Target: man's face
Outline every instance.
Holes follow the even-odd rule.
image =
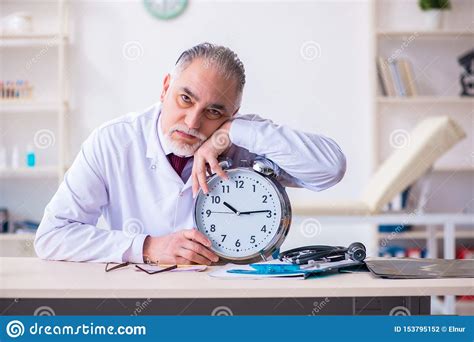
[[[236,85],[236,81],[232,79],[224,79],[220,73],[213,67],[212,63],[207,63],[199,58],[195,60],[172,80],[169,74],[164,79],[161,97],[162,107],[161,117],[162,130],[173,153],[182,156],[191,156],[207,138],[236,113],[238,109],[239,96]]]

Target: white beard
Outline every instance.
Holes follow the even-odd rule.
[[[169,148],[172,152],[174,154],[181,157],[188,157],[193,156],[195,152],[203,143],[207,138],[202,134],[193,129],[189,129],[183,125],[177,124],[170,128],[169,132],[165,136],[166,143]],[[176,130],[178,130],[195,137],[199,139],[199,141],[193,144],[189,144],[179,141],[174,140],[171,136]]]

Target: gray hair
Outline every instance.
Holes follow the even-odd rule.
[[[237,54],[230,49],[226,47],[205,42],[184,51],[180,56],[176,62],[174,73],[179,73],[187,67],[197,58],[203,59],[204,67],[207,68],[211,65],[219,70],[219,71],[225,79],[233,79],[237,81],[237,90],[239,95],[241,95],[245,84],[245,72],[244,65],[238,57]]]

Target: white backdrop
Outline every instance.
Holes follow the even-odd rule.
[[[76,155],[81,143],[94,128],[103,122],[128,112],[141,110],[158,100],[163,76],[170,70],[181,51],[200,42],[207,41],[225,45],[236,51],[246,66],[247,80],[241,113],[257,113],[276,122],[307,131],[322,133],[335,139],[347,155],[348,167],[345,179],[332,189],[319,193],[298,189],[288,191],[293,202],[307,202],[314,198],[356,198],[369,178],[371,165],[370,132],[370,111],[371,95],[369,71],[370,13],[368,1],[191,1],[183,15],[171,21],[160,21],[148,14],[141,1],[73,1],[71,5],[71,46],[69,50],[71,103],[70,124],[70,155]],[[13,207],[14,214],[21,217],[26,212],[35,219],[41,218],[44,204],[54,191],[55,183],[29,183],[1,185],[9,196],[3,200]],[[310,241],[301,235],[297,218],[287,244],[323,242],[342,245],[360,239],[371,246],[373,235],[368,227],[322,227],[321,233]],[[20,210],[14,210],[26,196],[30,201]],[[47,164],[53,158],[47,154],[37,156]],[[31,125],[42,126],[46,119],[32,120]],[[33,72],[40,75],[45,71],[39,66]],[[42,57],[55,62],[53,53]],[[36,192],[33,204],[30,195],[33,188]],[[12,141],[19,138],[11,136]]]

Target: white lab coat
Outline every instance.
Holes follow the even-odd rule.
[[[193,207],[191,170],[192,160],[186,165],[180,178],[166,159],[168,149],[157,129],[162,104],[157,103],[142,113],[132,113],[111,121],[94,130],[85,142],[55,195],[47,206],[35,239],[35,251],[43,259],[80,261],[111,262],[143,262],[143,244],[147,235],[160,236],[180,230],[193,228]],[[242,159],[250,163],[257,157],[263,157],[271,161],[283,186],[304,187],[314,191],[321,191],[334,185],[342,179],[346,168],[346,160],[339,146],[331,139],[322,135],[301,132],[263,119],[256,115],[236,115],[230,129],[231,147],[224,157],[230,158],[236,166]],[[101,229],[96,227],[98,219],[102,214],[111,229]]]

